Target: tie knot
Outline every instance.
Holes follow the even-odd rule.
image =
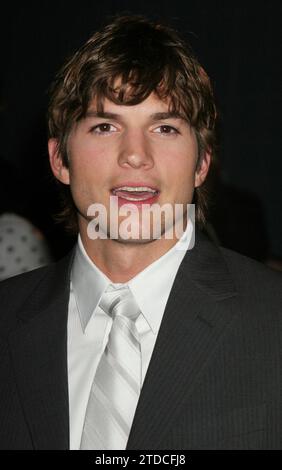
[[[110,285],[103,294],[99,305],[105,313],[106,313],[114,319],[117,315],[126,317],[135,322],[140,313],[140,310],[128,286],[117,287]]]

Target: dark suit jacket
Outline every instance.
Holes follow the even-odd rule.
[[[281,325],[282,287],[281,276],[256,262],[228,250],[216,247],[203,234],[197,234],[195,248],[187,252],[177,274],[166,308],[153,354],[141,394],[128,443],[127,449],[282,449],[281,408]],[[71,254],[57,263],[0,283],[0,382],[0,449],[69,449],[69,423],[67,357],[67,324]]]

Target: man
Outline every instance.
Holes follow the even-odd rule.
[[[64,217],[69,227],[79,233],[78,242],[73,252],[56,264],[14,278],[1,284],[0,293],[2,301],[1,325],[0,446],[7,449],[281,449],[281,310],[282,300],[280,276],[256,262],[213,244],[199,229],[203,225],[207,198],[206,178],[214,155],[214,128],[216,113],[208,76],[175,31],[140,17],[120,17],[95,34],[68,62],[60,72],[53,87],[49,115],[49,152],[52,171],[65,192]],[[176,217],[175,213],[162,214],[156,225],[154,215],[147,220],[142,210],[159,206],[184,207],[183,217]],[[196,205],[196,234],[193,248],[193,218],[188,208],[193,201]],[[103,208],[105,217],[95,224],[98,208]],[[130,228],[125,219],[130,209],[132,213]]]

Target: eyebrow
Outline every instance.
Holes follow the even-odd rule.
[[[93,118],[98,117],[96,118],[114,119],[119,119],[121,116],[115,113],[100,111],[102,112],[94,111],[87,111],[85,115],[85,118]]]
[[[107,119],[122,120],[122,116],[118,114],[110,112],[89,110],[85,115],[85,118],[102,118]],[[164,120],[171,119],[177,119],[186,120],[184,116],[177,112],[158,112],[150,115],[150,118],[154,121]]]
[[[152,120],[156,120],[156,121],[160,120],[173,119],[178,119],[185,120],[185,118],[184,116],[177,112],[172,112],[172,111],[170,112],[163,112],[155,113],[150,116]]]

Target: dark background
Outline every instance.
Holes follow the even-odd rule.
[[[255,2],[203,1],[169,1],[147,2],[111,1],[103,2],[82,0],[74,1],[8,3],[2,11],[0,96],[1,102],[0,151],[2,160],[11,163],[11,169],[1,173],[1,210],[13,209],[25,214],[43,231],[50,243],[55,257],[59,257],[68,250],[73,240],[67,238],[62,229],[54,224],[52,216],[58,208],[56,189],[48,169],[45,116],[47,105],[47,91],[53,77],[65,58],[73,53],[106,18],[116,13],[128,12],[144,14],[154,19],[163,19],[185,35],[212,80],[219,109],[219,135],[220,185],[214,195],[211,221],[221,242],[225,245],[261,260],[271,257],[282,257],[281,182],[282,167],[281,142],[281,35],[282,2],[272,0]]]

